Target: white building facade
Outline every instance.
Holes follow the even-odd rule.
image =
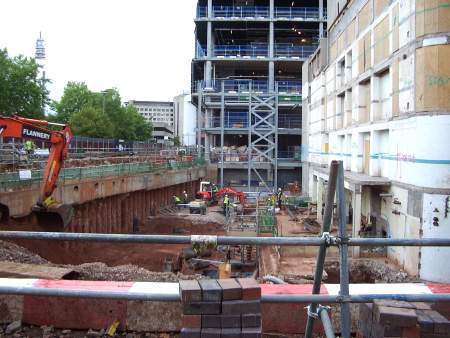
[[[325,195],[330,160],[344,161],[348,217],[352,225],[352,237],[367,236],[398,238],[450,238],[450,15],[448,9],[432,1],[396,0],[358,0],[336,7],[342,11],[329,19],[328,46],[317,51],[304,66],[303,71],[308,75],[303,87],[304,135],[303,159],[304,163],[303,191],[317,203],[319,219]],[[450,282],[450,248],[414,247],[388,247],[386,256],[407,272],[426,280],[438,282]],[[355,257],[363,254],[358,247],[352,252]]]
[[[174,130],[175,136],[179,138],[181,145],[192,146],[196,144],[196,108],[191,102],[191,95],[187,94],[182,94],[174,97]]]
[[[128,104],[135,106],[140,114],[143,116],[146,122],[155,123],[165,123],[173,128],[174,126],[174,109],[173,102],[167,101],[147,101],[129,100]]]

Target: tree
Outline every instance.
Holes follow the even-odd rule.
[[[79,135],[90,137],[110,138],[114,136],[114,129],[113,125],[108,116],[99,109],[91,106],[83,106],[81,110],[72,115],[69,123],[71,127],[74,134]]]
[[[87,85],[83,82],[80,83],[76,82],[68,82],[64,89],[64,93],[60,101],[53,101],[51,106],[57,113],[55,119],[62,123],[68,123],[71,119],[73,115],[81,111],[83,107],[88,105],[92,107],[94,99],[94,94],[88,89]]]
[[[60,101],[53,101],[52,106],[57,113],[52,119],[62,123],[70,123],[75,135],[97,137],[111,137],[129,140],[146,140],[150,138],[152,133],[152,128],[139,113],[135,107],[122,105],[120,93],[114,88],[105,90],[101,92],[91,92],[85,83],[69,82],[66,86],[62,97]],[[102,118],[108,126],[104,128],[99,124]],[[92,117],[93,121],[89,121]]]
[[[45,116],[44,111],[45,105],[48,104],[48,91],[45,85],[50,81],[39,77],[39,66],[34,59],[25,57],[20,55],[12,58],[9,57],[6,49],[0,50],[0,112],[9,116],[17,114],[25,117],[41,119]]]
[[[174,146],[181,146],[181,142],[179,136],[175,136],[173,140]]]

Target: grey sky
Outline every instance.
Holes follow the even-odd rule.
[[[0,6],[0,48],[7,48],[10,55],[22,54],[34,57],[35,42],[41,30],[45,41],[47,58],[46,65],[46,74],[53,82],[50,88],[52,98],[59,98],[63,91],[64,85],[69,81],[85,81],[92,90],[97,91],[113,87],[118,88],[124,100],[134,99],[145,100],[171,100],[174,96],[190,89],[190,61],[194,54],[194,22],[196,0],[51,0],[2,0]]]

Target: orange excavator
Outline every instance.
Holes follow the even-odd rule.
[[[56,187],[59,174],[64,161],[68,155],[68,147],[72,137],[72,133],[68,125],[53,123],[43,120],[30,119],[16,116],[10,117],[0,116],[0,137],[9,138],[16,138],[51,143],[48,159],[45,167],[39,199],[36,204],[32,207],[32,211],[36,214],[39,225],[47,230],[56,231],[61,231],[71,222],[73,215],[73,206],[59,203],[52,195]],[[52,125],[62,128],[56,131],[41,127]]]
[[[203,200],[207,201],[211,203],[214,203],[224,195],[228,194],[229,195],[233,195],[238,197],[241,205],[243,206],[245,204],[246,198],[245,194],[242,192],[237,190],[230,187],[226,187],[219,189],[214,183],[202,181],[200,184],[200,191],[197,192],[196,197]]]

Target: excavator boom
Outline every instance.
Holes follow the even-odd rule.
[[[56,230],[64,229],[70,222],[73,215],[73,207],[58,203],[52,196],[55,189],[62,165],[68,154],[68,147],[72,138],[72,134],[68,126],[60,124],[56,124],[43,120],[30,119],[19,117],[8,117],[0,116],[0,137],[11,137],[51,143],[50,151],[47,163],[45,167],[39,200],[31,210],[38,216],[38,223],[47,229]],[[41,127],[50,125],[60,126],[61,130],[56,131]]]

